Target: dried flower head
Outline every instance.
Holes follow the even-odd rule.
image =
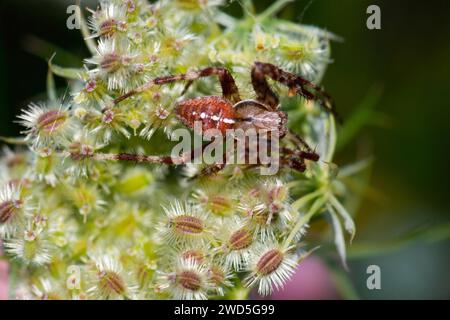
[[[247,286],[252,286],[256,284],[258,287],[258,293],[262,295],[268,295],[275,289],[280,289],[284,284],[293,274],[297,266],[297,262],[294,255],[289,254],[287,250],[281,248],[277,245],[269,245],[267,246],[262,246],[256,250],[252,258],[252,264],[249,275],[246,279]]]
[[[208,271],[205,265],[197,263],[194,259],[178,259],[175,264],[173,270],[170,272],[164,272],[159,275],[159,279],[160,285],[156,288],[160,292],[168,292],[171,298],[177,300],[204,300],[207,298],[207,294],[211,286],[209,282]]]
[[[224,265],[228,268],[232,268],[236,270],[242,270],[246,268],[250,260],[253,251],[258,240],[254,232],[251,228],[245,221],[236,220],[234,221],[226,221],[227,225],[224,225],[221,229],[223,230],[221,238],[223,243],[221,249],[223,256]]]
[[[67,296],[61,286],[56,283],[47,279],[41,278],[32,286],[31,290],[33,295],[33,298],[41,300],[66,300]]]
[[[27,129],[22,133],[26,134],[26,140],[30,142],[34,148],[38,149],[42,147],[53,147],[59,144],[63,144],[65,140],[69,137],[72,132],[72,121],[70,118],[69,110],[70,106],[62,104],[58,106],[53,105],[42,105],[30,104],[29,109],[24,110],[22,115],[18,116],[20,120],[17,122]]]
[[[110,255],[101,255],[92,258],[93,265],[90,270],[88,295],[97,299],[119,300],[126,299],[133,299],[135,294],[136,286],[132,282],[130,276],[123,269],[122,265],[117,259],[117,258]]]
[[[24,198],[22,194],[20,185],[12,185],[9,183],[0,188],[0,237],[8,238],[16,234],[17,231],[22,227],[26,217],[30,212],[31,209],[28,198]]]
[[[211,284],[211,289],[212,294],[219,296],[224,296],[227,289],[232,286],[232,281],[233,275],[229,268],[227,268],[223,265],[218,263],[213,263],[209,266],[208,273],[209,278],[208,280]]]
[[[95,11],[90,10],[92,14],[89,20],[89,25],[93,32],[92,37],[110,37],[127,31],[127,14],[129,9],[132,8],[130,4],[127,6],[125,3],[121,4],[113,3],[106,1],[100,1],[100,7]]]
[[[30,222],[27,227],[22,230],[18,236],[9,240],[4,244],[7,252],[15,258],[19,259],[27,264],[43,265],[50,262],[52,257],[52,251],[53,247],[52,243],[49,239],[44,230],[38,230],[34,228]]]
[[[109,90],[114,90],[119,89],[124,91],[132,89],[132,85],[129,82],[129,78],[136,75],[142,71],[135,66],[139,55],[136,51],[132,50],[131,46],[124,41],[109,39],[100,39],[97,50],[97,55],[90,59],[86,59],[87,63],[96,66],[90,72],[92,78],[99,78],[107,84]]]
[[[183,203],[176,200],[169,207],[165,207],[164,210],[167,217],[165,222],[159,227],[163,241],[172,244],[201,243],[207,241],[209,234],[208,227],[207,214],[200,210],[200,208],[191,203],[187,202]]]

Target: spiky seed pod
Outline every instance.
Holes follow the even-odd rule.
[[[105,108],[101,111],[95,110],[91,110],[89,113],[89,117],[85,115],[85,128],[90,129],[90,134],[92,134],[98,138],[97,140],[107,145],[113,138],[118,138],[121,134],[127,138],[131,138],[131,134],[128,129],[129,125],[128,120],[128,115],[123,110],[117,109],[113,109]]]
[[[250,229],[245,220],[244,221],[234,217],[231,221],[227,219],[223,222],[223,226],[219,229],[223,230],[219,236],[222,245],[217,250],[221,255],[222,263],[226,269],[233,269],[237,271],[245,269],[248,264],[251,257],[251,253],[257,241],[255,234],[251,228]]]
[[[23,114],[20,114],[18,123],[27,128],[22,133],[26,134],[26,140],[30,142],[35,149],[39,149],[43,147],[54,147],[55,145],[62,144],[66,141],[70,134],[73,127],[73,123],[70,117],[69,110],[70,106],[61,104],[57,106],[53,105],[46,106],[42,105],[31,104],[27,109],[23,110]]]
[[[155,272],[155,266],[153,266],[149,263],[147,263],[139,262],[137,266],[135,273],[135,277],[137,284],[138,282],[139,289],[141,289],[148,288]]]
[[[168,208],[164,206],[164,210],[167,217],[165,222],[159,228],[163,241],[170,244],[179,244],[183,245],[199,243],[204,243],[209,237],[207,215],[205,212],[201,211],[199,207],[187,202],[183,203],[176,200]]]
[[[263,187],[266,191],[267,203],[268,201],[270,211],[275,212],[280,211],[285,208],[288,200],[289,194],[289,190],[281,180],[277,179],[269,179],[263,183]]]
[[[96,136],[87,130],[81,130],[74,133],[72,138],[68,143],[67,149],[65,153],[66,156],[62,164],[62,170],[64,175],[69,176],[73,181],[80,177],[89,177],[94,180],[97,178],[99,167],[91,158],[97,150],[102,148],[105,144],[98,142]],[[106,171],[102,169],[103,173],[109,172],[114,173],[113,166],[112,166]],[[107,186],[105,183],[103,187]],[[106,176],[103,177],[107,180]]]
[[[330,40],[336,40],[340,39],[331,33],[327,32],[311,26],[294,27],[287,23],[281,23],[278,27],[279,31],[279,44],[277,48],[277,55],[275,59],[279,65],[286,69],[295,73],[300,74],[312,81],[320,81],[327,65],[331,62],[330,55]]]
[[[262,241],[274,239],[275,235],[286,229],[292,219],[288,189],[282,181],[278,179],[270,178],[269,179],[261,180],[249,186],[248,189],[241,198],[238,209],[247,219],[252,230],[261,237]]]
[[[208,211],[218,216],[228,216],[235,213],[237,204],[235,200],[232,196],[231,192],[225,192],[220,188],[216,188],[213,186],[207,186],[203,188],[199,188],[194,194],[193,197]]]
[[[139,135],[149,140],[153,135],[158,128],[163,127],[167,135],[170,135],[170,131],[168,126],[166,125],[168,121],[169,115],[170,117],[170,112],[161,105],[160,105],[155,108],[149,110],[148,113],[149,118],[146,120],[146,124],[144,128],[140,131]]]
[[[159,278],[160,285],[158,287],[158,291],[165,291],[169,293],[171,298],[178,300],[204,300],[207,298],[207,294],[211,287],[210,282],[209,284],[208,270],[205,265],[199,264],[193,259],[183,259],[181,258],[176,261],[174,268],[171,272],[164,272],[160,273]]]
[[[293,274],[297,266],[297,262],[294,256],[288,253],[289,252],[275,244],[262,246],[255,251],[252,260],[252,265],[250,269],[250,273],[245,280],[247,286],[258,285],[258,293],[262,295],[269,295],[275,289],[280,289],[284,284]]]
[[[223,296],[225,293],[226,288],[232,286],[231,277],[232,279],[232,274],[229,269],[220,264],[215,263],[213,262],[210,266],[208,270],[209,281],[211,284],[211,292],[216,295]]]
[[[249,223],[256,234],[260,236],[262,241],[273,239],[278,235],[279,235],[281,231],[285,230],[292,218],[291,213],[287,210],[282,210],[277,212],[271,211],[269,207],[265,206],[262,206],[261,209],[254,214],[249,218]]]
[[[235,250],[240,250],[248,248],[253,242],[253,236],[250,230],[249,229],[244,227],[232,233],[226,245],[228,249],[232,251]]]
[[[2,226],[6,225],[10,225],[13,220],[17,217],[18,212],[22,206],[22,201],[20,200],[9,200],[7,201],[3,201],[0,205],[0,222]],[[9,233],[7,232],[1,232],[4,233]]]
[[[181,215],[171,219],[170,223],[172,228],[173,228],[174,232],[180,235],[195,235],[200,234],[204,232],[204,225],[203,221],[199,218],[191,215]]]
[[[124,270],[117,258],[110,255],[103,255],[96,257],[92,257],[94,265],[91,268],[90,273],[89,284],[90,286],[87,292],[90,297],[98,299],[109,299],[113,300],[122,299],[131,299],[135,296],[136,285],[131,283],[132,282],[130,276]]]
[[[200,250],[191,249],[189,250],[183,251],[181,254],[181,258],[186,260],[191,259],[195,261],[195,262],[199,264],[203,264],[205,261],[205,253]]]
[[[58,174],[60,163],[59,158],[55,155],[55,151],[48,147],[44,147],[39,150],[34,156],[33,163],[34,161],[34,171],[32,175],[33,179],[44,182],[53,187],[57,184],[58,180]]]
[[[32,286],[31,290],[34,298],[41,300],[66,300],[68,297],[62,289],[60,285],[59,287],[55,282],[48,279],[40,278],[37,283]]]
[[[171,136],[173,130],[177,123],[174,119],[175,114],[173,110],[175,99],[176,97],[181,95],[184,88],[181,84],[176,84],[170,88],[166,87],[160,87],[154,90],[150,89],[147,93],[149,103],[143,103],[143,127],[138,134],[149,141],[157,129],[161,129],[167,137]]]
[[[189,44],[193,43],[196,38],[187,28],[177,28],[172,26],[167,28],[159,35],[158,40],[160,44],[160,55],[161,62],[175,58],[182,59],[184,53],[188,53],[185,49]]]
[[[101,39],[98,44],[97,55],[89,59],[86,59],[86,63],[96,66],[90,72],[91,77],[98,77],[106,83],[107,83],[109,90],[115,90],[119,89],[124,91],[128,89],[128,79],[133,73],[133,62],[138,54],[131,51],[129,44],[113,39]]]
[[[125,292],[125,287],[123,281],[118,274],[112,271],[103,271],[98,274],[99,281],[98,282],[99,290],[107,297],[115,294],[121,296],[123,296]]]
[[[22,196],[21,187],[16,185],[7,184],[0,188],[0,237],[8,238],[15,235],[17,231],[21,228],[25,220],[25,219],[32,209],[29,203],[29,198],[25,198]]]
[[[45,231],[40,231],[34,230],[30,224],[23,232],[13,239],[8,240],[5,244],[6,251],[14,257],[28,264],[42,265],[51,261],[53,245],[46,235]]]
[[[92,37],[110,37],[125,33],[127,29],[127,17],[128,10],[133,6],[130,4],[124,4],[120,5],[115,3],[109,3],[105,1],[100,1],[100,7],[95,11],[91,11],[92,14],[89,20],[89,25],[93,32]]]
[[[83,106],[91,107],[95,108],[99,110],[105,106],[111,104],[113,99],[110,96],[108,92],[107,86],[100,78],[90,77],[86,77],[86,79],[83,79],[84,85],[82,89],[73,95],[74,102],[80,106],[79,108],[75,109],[74,114],[78,119],[83,120],[88,111]]]

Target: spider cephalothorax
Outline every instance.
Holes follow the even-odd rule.
[[[201,132],[215,129],[221,136],[225,136],[227,130],[234,129],[241,129],[245,132],[251,129],[257,133],[264,132],[272,133],[272,138],[275,131],[277,138],[287,138],[296,146],[295,150],[284,147],[279,148],[281,164],[299,171],[305,171],[304,159],[315,161],[319,160],[319,155],[314,152],[302,138],[288,129],[286,113],[281,110],[278,97],[270,87],[267,81],[267,77],[288,87],[290,95],[299,95],[309,100],[313,100],[319,103],[323,108],[337,117],[333,103],[329,95],[321,88],[300,76],[287,72],[272,64],[257,61],[253,65],[251,71],[251,81],[256,95],[255,99],[242,100],[235,82],[231,74],[226,68],[218,67],[210,67],[197,71],[191,71],[185,74],[175,75],[155,78],[144,85],[125,94],[115,99],[114,104],[118,104],[129,97],[144,91],[156,85],[162,85],[179,81],[188,81],[186,90],[194,80],[205,77],[218,76],[222,90],[222,96],[207,96],[184,100],[179,103],[174,111],[182,123],[191,129],[198,130],[194,123],[200,123]],[[180,164],[185,163],[192,159],[193,154],[191,152],[175,159],[167,156],[158,157],[127,154],[105,155],[104,159],[171,164]],[[216,172],[224,167],[224,163],[209,168],[204,172],[209,173]]]

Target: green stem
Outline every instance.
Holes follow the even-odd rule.
[[[79,80],[85,76],[87,75],[87,74],[86,70],[82,69],[70,68],[65,68],[55,65],[50,62],[49,63],[49,67],[52,73],[60,77],[71,80]]]
[[[346,231],[350,233],[351,237],[350,239],[350,243],[352,243],[355,236],[355,232],[356,230],[352,216],[349,213],[337,198],[331,193],[329,193],[329,200],[331,205],[335,208],[337,212],[344,220],[344,224]]]
[[[325,203],[327,199],[325,197],[321,197],[316,200],[313,204],[309,210],[306,215],[301,216],[300,218],[295,225],[286,239],[283,245],[283,248],[286,249],[290,246],[295,236],[300,230],[303,227],[308,223],[313,216],[315,214],[322,208]]]
[[[292,0],[278,0],[269,7],[257,17],[258,22],[262,22],[265,20],[274,16],[280,11],[288,4],[294,1]]]
[[[56,89],[55,82],[52,70],[49,68],[48,67],[47,80],[47,95],[49,99],[52,103],[55,103],[57,100]]]
[[[8,137],[0,136],[0,141],[10,144],[15,145],[26,145],[28,142],[22,137]]]
[[[244,14],[248,15],[246,16],[254,17],[254,15],[256,11],[252,0],[243,0],[242,3],[244,11]]]
[[[81,0],[78,0],[77,3],[78,8],[77,13],[77,18],[80,23],[81,32],[87,47],[89,50],[91,54],[96,55],[97,52],[96,45],[94,41],[91,37],[91,36],[88,25],[87,26],[86,20],[82,12],[80,5]]]
[[[324,192],[324,188],[319,188],[319,189],[304,196],[295,201],[292,205],[292,209],[295,211],[297,211],[307,203],[317,197]]]

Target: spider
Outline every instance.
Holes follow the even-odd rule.
[[[228,129],[240,129],[244,130],[253,129],[258,133],[262,131],[271,132],[276,131],[280,139],[286,137],[297,149],[280,148],[280,165],[302,172],[306,170],[305,160],[318,161],[320,156],[299,136],[290,130],[287,126],[287,114],[280,110],[279,98],[270,87],[267,78],[274,80],[288,87],[289,96],[299,95],[307,99],[316,101],[327,111],[339,119],[331,97],[320,87],[300,76],[283,70],[273,64],[255,61],[251,69],[251,81],[256,95],[255,99],[242,100],[234,79],[228,69],[221,67],[209,67],[196,71],[190,71],[184,74],[166,76],[156,78],[114,100],[114,106],[132,96],[147,90],[156,85],[163,85],[180,81],[188,81],[184,93],[195,80],[206,77],[217,76],[220,82],[222,92],[222,96],[204,96],[182,101],[175,107],[175,112],[180,121],[189,128],[195,130],[194,122],[201,123],[201,130],[217,129],[223,137]],[[104,160],[144,162],[149,163],[161,163],[171,165],[184,164],[193,159],[194,149],[179,157],[161,156],[148,156],[124,153],[98,155],[97,158]],[[203,170],[201,174],[207,175],[216,173],[225,167],[225,160],[220,164],[214,164]]]

